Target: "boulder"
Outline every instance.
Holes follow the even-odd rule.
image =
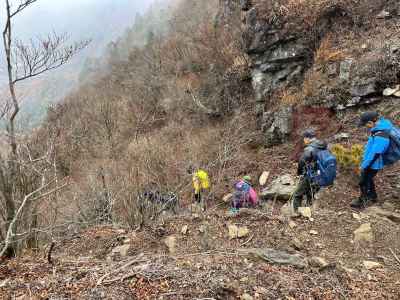
[[[359,228],[354,231],[354,240],[355,242],[359,242],[363,241],[370,242],[373,240],[373,235],[372,228],[370,223],[363,223]]]
[[[284,265],[289,265],[293,266],[297,268],[303,268],[307,266],[307,262],[301,255],[297,254],[290,254],[286,252],[268,248],[255,248],[251,249],[242,249],[238,250],[238,253],[253,259],[261,259],[271,264]]]
[[[164,243],[167,247],[169,251],[170,254],[175,254],[176,252],[177,239],[176,236],[172,235],[165,238]]]
[[[367,270],[371,270],[381,268],[383,267],[382,264],[378,263],[379,262],[369,261],[363,261],[363,265]]]
[[[274,199],[276,196],[276,199],[281,200],[289,200],[296,188],[296,181],[294,177],[290,175],[284,175],[280,177],[279,177],[272,182],[269,187],[265,188],[261,193],[260,196],[265,199]]]

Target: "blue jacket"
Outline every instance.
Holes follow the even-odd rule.
[[[370,130],[370,136],[366,145],[364,149],[364,156],[361,165],[362,170],[369,168],[376,170],[381,170],[384,166],[382,154],[386,152],[390,145],[390,141],[388,137],[379,135],[379,131],[384,131],[382,132],[388,133],[394,125],[388,120],[381,117],[377,123],[375,127]]]

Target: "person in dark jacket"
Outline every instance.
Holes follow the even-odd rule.
[[[377,112],[366,112],[361,115],[359,126],[361,127],[365,126],[369,129],[370,135],[367,143],[364,148],[364,154],[360,169],[360,180],[359,184],[360,190],[360,197],[351,203],[351,207],[358,208],[364,208],[370,201],[375,202],[377,201],[377,195],[374,182],[374,178],[377,174],[384,166],[383,159],[383,155],[388,149],[390,144],[389,133],[393,126],[393,124],[388,120],[382,117],[381,118]]]
[[[312,180],[309,175],[309,172],[318,172],[317,160],[317,156],[318,152],[327,149],[327,144],[324,142],[317,139],[314,129],[307,129],[303,135],[305,148],[299,160],[298,165],[298,169],[297,174],[300,178],[297,188],[293,195],[293,208],[296,213],[298,208],[301,204],[305,195],[307,200],[307,205],[311,205],[313,201],[315,193],[319,191],[320,187],[314,182]]]

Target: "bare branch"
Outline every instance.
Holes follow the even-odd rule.
[[[23,0],[18,6],[15,11],[13,11],[10,15],[11,18],[18,14],[28,7],[30,5],[38,1],[39,0]]]
[[[91,40],[86,40],[72,44],[73,45],[63,46],[69,38],[67,34],[58,35],[53,33],[44,38],[39,38],[35,40],[32,40],[28,43],[24,43],[23,41],[19,40],[15,42],[14,53],[16,60],[13,79],[13,84],[37,76],[46,72],[60,67],[68,62],[75,55],[89,44]]]

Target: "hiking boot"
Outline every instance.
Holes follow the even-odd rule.
[[[370,200],[365,197],[360,197],[356,199],[355,199],[352,201],[350,206],[353,208],[365,208],[365,207],[369,201]]]
[[[368,199],[369,197],[369,199],[372,203],[376,203],[378,202],[378,198],[377,194],[373,194],[369,195]]]

